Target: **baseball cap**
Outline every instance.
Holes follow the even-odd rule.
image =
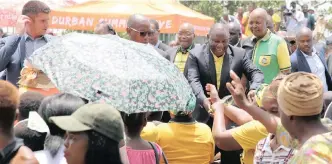
[[[67,131],[72,132],[80,132],[84,131],[93,130],[100,133],[109,138],[119,142],[123,139],[123,132],[124,126],[121,115],[115,108],[110,105],[106,104],[86,104],[75,111],[72,115],[68,116],[60,116],[50,117],[50,120],[60,128]]]

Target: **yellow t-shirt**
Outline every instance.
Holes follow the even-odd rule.
[[[257,143],[262,139],[267,137],[268,133],[264,125],[257,121],[251,121],[247,123],[233,129],[232,130],[232,136],[239,144],[243,149],[242,159],[241,160],[242,164],[253,164],[253,158]]]
[[[249,28],[249,17],[250,13],[249,12],[245,12],[242,20],[242,24],[247,21],[247,24],[245,26],[245,34],[247,37],[251,37],[253,35],[250,29]]]
[[[152,142],[155,142],[158,132],[157,134],[157,126],[152,122],[147,122],[146,126],[145,126],[141,132],[140,136],[145,140]]]
[[[222,68],[223,63],[224,55],[220,57],[217,57],[211,50],[211,52],[213,55],[215,66],[216,72],[217,84],[217,88],[219,91],[220,84],[220,80],[221,76]]]
[[[211,130],[206,124],[195,122],[197,123],[181,123],[172,122],[168,123],[161,124],[157,126],[158,133],[156,143],[161,147],[165,154],[169,163],[174,164],[186,164],[191,163],[204,164],[208,164],[213,161],[215,145]]]
[[[186,62],[189,55],[189,52],[188,52],[185,54],[183,54],[180,50],[176,55],[174,62],[174,63],[181,72],[183,73],[185,68]]]

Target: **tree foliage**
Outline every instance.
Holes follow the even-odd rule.
[[[233,15],[236,11],[238,7],[243,7],[245,12],[246,10],[247,12],[247,7],[250,2],[251,1],[243,1],[238,0],[234,1],[180,1],[180,3],[196,11],[209,16],[215,18],[216,21],[219,21],[224,11],[226,11],[230,14]],[[265,8],[266,9],[271,8],[275,10],[280,9],[282,5],[286,5],[284,1],[263,0],[265,1],[257,1],[256,4],[257,7]]]

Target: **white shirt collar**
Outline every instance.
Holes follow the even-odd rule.
[[[309,57],[317,55],[317,52],[315,48],[313,46],[312,51],[312,55],[310,55],[312,56],[308,55],[302,51],[300,50],[302,53],[306,58]]]

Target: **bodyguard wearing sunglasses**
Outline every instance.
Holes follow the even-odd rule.
[[[151,36],[154,34],[152,30],[151,31],[150,23],[148,18],[142,15],[138,14],[135,14],[130,16],[127,22],[127,27],[126,31],[130,38],[130,40],[140,43],[147,44],[149,43],[149,36]],[[166,58],[168,60],[170,59],[168,55],[163,51],[157,48],[154,49],[157,50],[159,54]]]

